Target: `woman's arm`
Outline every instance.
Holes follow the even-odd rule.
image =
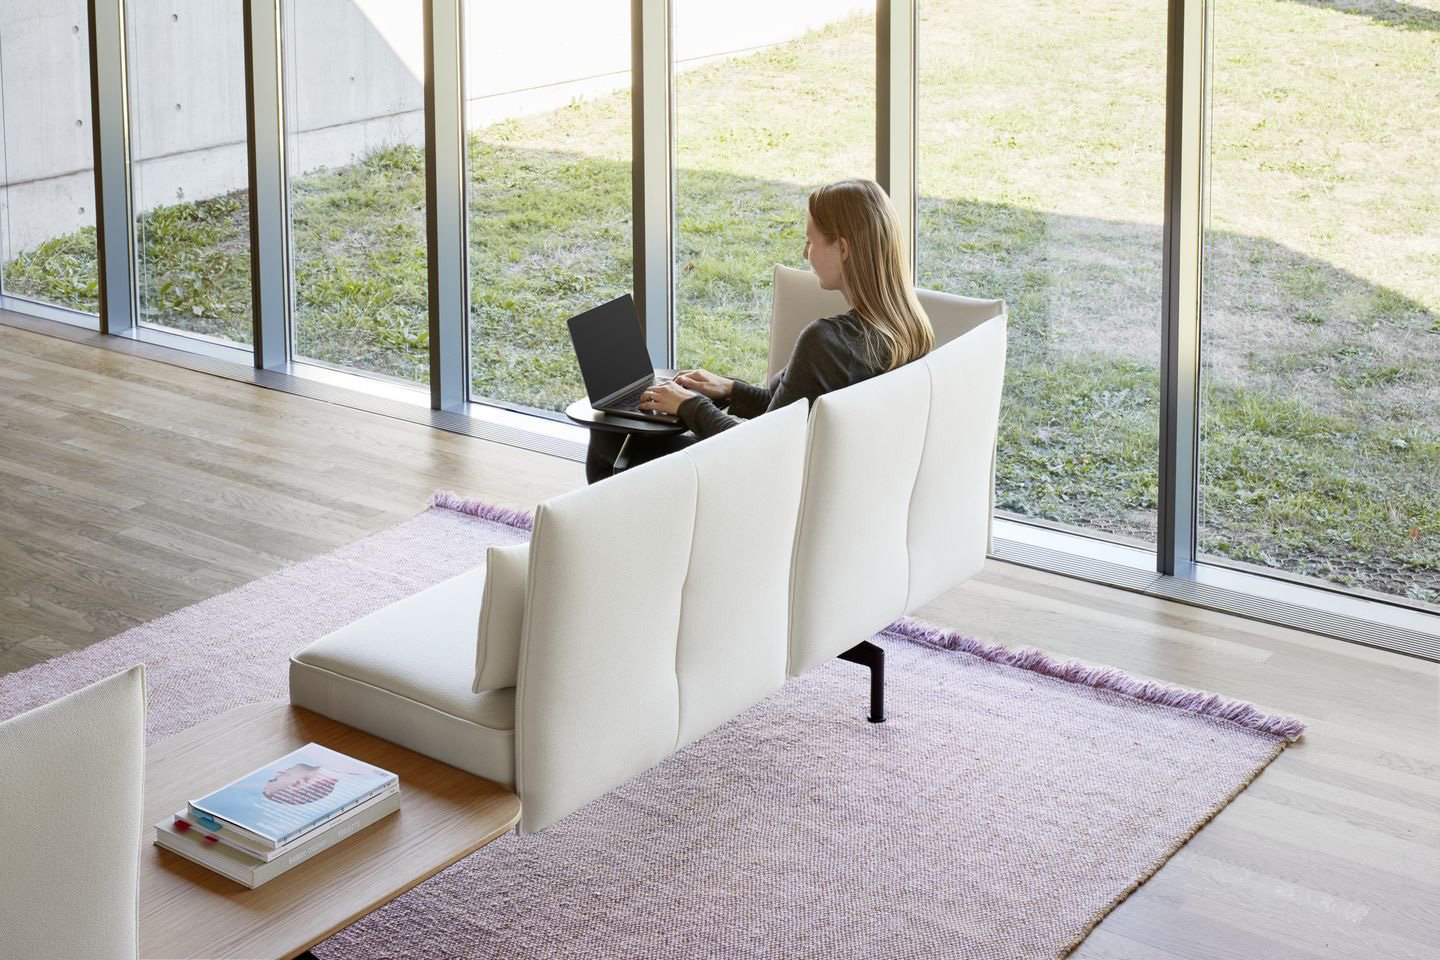
[[[735,379],[728,404],[728,410],[737,417],[752,418],[766,411],[769,407],[771,399],[771,389]]]
[[[822,319],[805,326],[798,338],[790,359],[786,366],[773,380],[767,393],[767,410],[778,409],[803,398],[813,402],[824,393],[847,386],[870,375],[860,369],[864,362],[856,355],[856,347],[845,335],[841,327],[831,319]]]
[[[710,399],[700,395],[685,399],[678,408],[677,414],[684,425],[702,439],[713,436],[743,422],[744,418],[730,415],[722,411]]]
[[[831,320],[823,319],[808,324],[800,334],[789,363],[772,381],[768,389],[736,380],[729,401],[729,416],[703,395],[683,399],[677,412],[683,423],[699,437],[708,437],[768,411],[783,407],[802,398],[812,401],[826,392],[844,387],[874,375],[877,371],[869,369],[842,328]]]
[[[710,397],[682,386],[678,380],[658,384],[648,389],[642,396],[640,407],[641,411],[653,411],[677,416],[686,427],[703,439],[744,421],[739,417],[724,414]]]
[[[684,424],[700,438],[711,436],[765,412],[770,406],[771,390],[742,381],[717,377],[704,371],[684,371],[676,376],[676,383],[699,393],[699,397],[687,397],[680,405],[676,412]]]

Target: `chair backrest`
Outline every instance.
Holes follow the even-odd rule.
[[[772,288],[772,315],[766,380],[771,379],[786,365],[803,328],[817,318],[840,315],[847,310],[845,299],[840,292],[823,290],[813,272],[775,265]]]
[[[539,505],[532,538],[516,705],[516,781],[522,801],[522,831],[538,830],[651,766],[772,692],[785,681],[790,564],[798,512],[806,429],[806,404],[802,401],[732,429],[697,445]]]
[[[813,272],[776,265],[774,269],[767,381],[786,365],[801,331],[809,323],[817,318],[837,315],[846,311],[845,298],[837,291],[822,290]],[[935,330],[937,347],[947,343],[985,321],[1005,314],[1005,301],[962,297],[937,291],[917,290],[917,295]]]
[[[62,960],[80,957],[133,958],[138,954],[138,874],[144,769],[144,670],[140,665],[0,724],[0,897],[0,936],[5,956]]]
[[[1004,313],[984,322],[913,363],[817,399],[811,419],[793,566],[789,673],[795,676],[842,652],[980,570],[987,552],[992,466],[1004,370],[1006,327]]]

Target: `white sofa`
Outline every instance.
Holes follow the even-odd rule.
[[[973,574],[985,558],[993,448],[1004,359],[1005,317],[1001,303],[989,316],[919,362],[818,399],[809,421],[803,402],[763,416],[692,447],[539,505],[529,546],[490,548],[486,565],[385,608],[296,652],[290,664],[291,701],[515,789],[522,799],[521,832],[539,830],[663,759],[778,688],[786,679],[853,648],[884,626]]]
[[[293,654],[290,669],[291,702],[516,789],[522,799],[522,832],[538,830],[661,760],[778,688],[785,681],[790,567],[799,497],[807,411],[803,402],[616,477],[543,503],[537,508],[524,585],[485,583],[511,548],[491,548],[488,567],[466,573],[349,625]],[[483,596],[492,604],[520,602],[517,628],[518,658],[513,687],[476,690],[472,682]]]

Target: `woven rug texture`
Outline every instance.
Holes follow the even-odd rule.
[[[836,660],[794,680],[749,711],[538,835],[503,837],[314,948],[319,958],[964,958],[968,960],[1050,960],[1071,952],[1094,925],[1253,779],[1303,727],[1210,697],[1151,694],[1116,672],[1058,670],[1047,657],[956,651],[975,641],[910,622],[876,637],[887,650],[887,723],[866,723],[867,674],[857,666]],[[289,652],[360,616],[483,562],[486,546],[526,539],[525,518],[471,505],[469,511],[436,507],[390,529],[49,662],[0,678],[0,720],[139,662],[147,664],[150,742],[243,703],[285,699]],[[1109,676],[1108,687],[1075,680]]]

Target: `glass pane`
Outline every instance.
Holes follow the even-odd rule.
[[[1249,563],[1431,604],[1440,603],[1440,191],[1440,46],[1440,3],[1430,0],[1383,4],[1266,3],[1214,0],[1211,72],[1210,200],[1203,310],[1200,550],[1210,558]]]
[[[293,0],[284,7],[287,158],[289,172],[294,313],[293,350],[295,357],[420,382],[428,382],[428,287],[426,247],[423,6],[421,0]]]
[[[1030,0],[1001,4],[962,0],[924,0],[919,21],[919,246],[917,260],[920,287],[1007,301],[1010,329],[1005,394],[999,441],[997,503],[1002,513],[1063,524],[1115,539],[1154,542],[1156,527],[1166,29],[1165,0],[1127,0],[1079,5]]]
[[[130,100],[133,205],[135,210],[140,318],[144,323],[246,344],[252,343],[247,134],[242,0],[213,0],[184,4],[154,0],[129,0],[126,6]]]
[[[766,367],[772,270],[775,263],[804,268],[803,252],[807,197],[814,188],[840,178],[875,176],[875,4],[841,0],[788,4],[748,0],[719,4],[703,0],[674,0],[677,354],[678,363],[762,383]]]
[[[472,391],[476,396],[558,411],[584,394],[565,322],[568,317],[633,290],[629,0],[546,0],[519,5],[467,2],[464,8]]]
[[[83,0],[52,0],[46,3],[0,3],[0,156],[0,260],[3,264],[3,292],[91,313],[98,311],[98,279],[95,229],[92,127],[90,100],[87,5]]]

